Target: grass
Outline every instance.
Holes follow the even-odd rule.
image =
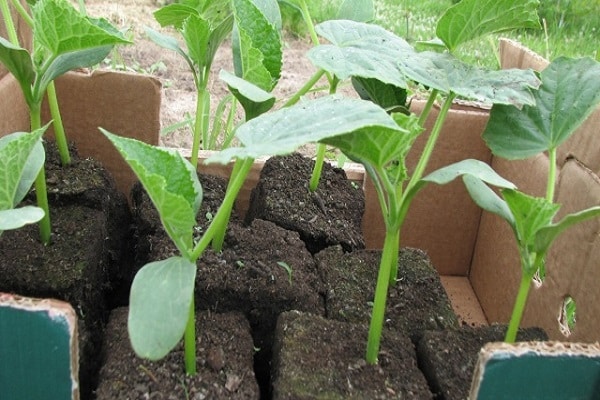
[[[545,22],[546,30],[523,30],[496,35],[466,44],[458,50],[458,56],[469,62],[494,68],[498,67],[497,48],[498,38],[505,37],[517,40],[537,53],[550,60],[562,55],[573,57],[588,56],[600,60],[600,0],[540,0],[539,15]],[[452,0],[374,0],[376,11],[376,23],[404,38],[413,44],[420,40],[428,40],[435,37],[435,27],[437,20],[452,3]],[[307,0],[313,18],[318,21],[334,18],[341,0]],[[290,8],[282,6],[285,25],[288,30],[302,34],[306,33],[300,16]]]

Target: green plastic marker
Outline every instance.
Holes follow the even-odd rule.
[[[21,400],[26,399],[47,400],[79,400],[78,375],[78,361],[76,319],[76,314],[68,303],[47,299],[35,299],[0,293],[0,399],[5,400]]]
[[[504,399],[553,400],[600,400],[600,345],[558,342],[523,342],[518,344],[490,343],[482,348],[476,368],[470,396],[470,400],[500,400]]]

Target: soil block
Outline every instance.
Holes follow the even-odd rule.
[[[293,311],[284,313],[278,319],[275,341],[273,363],[273,400],[310,399],[433,399],[424,376],[418,368],[413,344],[407,336],[388,331],[383,334],[378,365],[368,365],[365,361],[366,341],[368,328],[366,324],[357,324],[340,321],[328,320],[319,316]]]
[[[405,332],[416,344],[424,330],[438,330],[458,327],[458,321],[438,274],[425,253],[419,249],[403,248],[399,254],[397,283],[389,288],[386,310],[385,328]],[[338,246],[323,250],[314,257],[326,288],[326,318],[359,323],[368,323],[370,320],[381,254],[380,250],[364,250],[346,253]]]
[[[364,193],[360,187],[348,180],[343,169],[335,168],[328,163],[324,163],[320,182],[315,192],[310,192],[308,186],[313,167],[314,161],[297,153],[287,156],[275,156],[266,161],[261,172],[259,181],[252,192],[246,222],[258,218],[270,221],[286,229],[298,232],[309,250],[313,254],[329,246],[340,244],[347,251],[365,248],[361,225],[365,204]]]
[[[486,343],[503,341],[507,329],[507,325],[489,325],[491,326],[476,327],[464,326],[457,330],[435,331],[429,331],[425,332],[417,347],[419,364],[437,398],[445,400],[462,400],[467,398],[471,387],[472,379],[479,352]],[[518,330],[517,341],[541,341],[549,339],[546,334],[541,328],[527,328]]]
[[[185,374],[183,348],[181,343],[164,358],[158,361],[149,361],[137,357],[131,347],[127,330],[128,308],[118,308],[112,311],[105,336],[105,362],[100,372],[99,383],[96,393],[97,400],[129,399],[147,399],[160,400],[185,399],[259,399],[259,389],[253,371],[253,357],[254,349],[248,321],[239,313],[220,314],[209,312],[200,312],[196,313],[197,373],[194,377]]]

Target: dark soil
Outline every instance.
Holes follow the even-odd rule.
[[[427,383],[417,365],[414,347],[407,336],[388,331],[383,334],[379,363],[375,365],[368,365],[365,361],[365,346],[368,328],[366,324],[359,324],[330,320],[309,314],[288,311],[280,316],[277,326],[274,356],[273,400],[310,399],[432,399]]]
[[[308,185],[314,165],[314,161],[297,153],[287,156],[272,157],[264,164],[258,184],[252,192],[249,211],[246,217],[247,222],[257,218],[271,221],[284,228],[298,232],[310,252],[314,254],[326,247],[339,244],[347,251],[365,248],[361,224],[365,206],[364,193],[359,186],[353,185],[347,178],[343,169],[335,168],[328,163],[324,163],[319,185],[315,192],[310,192]]]
[[[198,374],[193,377],[186,375],[184,371],[183,350],[180,344],[162,360],[154,362],[138,358],[131,348],[127,331],[127,307],[113,310],[107,327],[105,349],[107,357],[100,373],[100,383],[96,394],[97,400],[124,400],[151,399],[158,400],[201,399],[259,399],[259,391],[253,370],[253,349],[249,323],[240,313],[219,314],[204,312],[197,312],[197,364]]]
[[[70,302],[78,315],[80,358],[80,381],[82,397],[86,396],[94,382],[99,365],[98,357],[104,325],[108,311],[108,296],[112,289],[119,285],[119,272],[122,252],[128,245],[129,212],[124,196],[116,191],[109,176],[101,166],[91,160],[79,159],[75,149],[71,148],[72,163],[66,167],[60,167],[54,143],[46,143],[46,172],[52,229],[50,245],[44,246],[39,239],[39,228],[35,223],[18,230],[4,232],[0,241],[0,290],[29,297],[54,298]],[[29,202],[36,196],[31,193]]]
[[[462,400],[467,398],[471,387],[473,374],[480,350],[486,343],[503,341],[507,327],[503,325],[491,325],[491,326],[472,328],[474,327],[465,326],[458,330],[432,331],[425,332],[417,348],[419,363],[437,398],[445,400]],[[537,327],[518,330],[517,341],[542,341],[548,339],[546,333]]]
[[[458,321],[447,295],[442,285],[437,272],[424,252],[417,249],[404,248],[400,251],[398,265],[398,276],[396,285],[389,288],[386,309],[386,328],[405,333],[416,343],[425,330],[438,330],[458,327]],[[327,318],[351,322],[366,323],[370,320],[373,299],[381,255],[380,250],[365,250],[345,253],[338,247],[330,247],[316,255],[317,265],[327,288],[326,303]]]

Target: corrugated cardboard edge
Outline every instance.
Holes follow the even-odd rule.
[[[0,307],[11,307],[11,308],[37,312],[46,312],[51,318],[66,321],[69,330],[70,338],[70,365],[72,385],[72,400],[79,400],[79,358],[78,341],[77,318],[75,311],[69,303],[53,299],[40,299],[20,296],[14,294],[0,293]]]
[[[544,342],[520,342],[511,344],[500,342],[487,343],[479,352],[478,359],[475,369],[469,399],[477,399],[486,366],[488,361],[494,358],[504,358],[517,357],[528,354],[534,354],[547,357],[584,357],[600,359],[600,345],[598,342],[594,343],[570,343],[555,341],[546,341]]]

